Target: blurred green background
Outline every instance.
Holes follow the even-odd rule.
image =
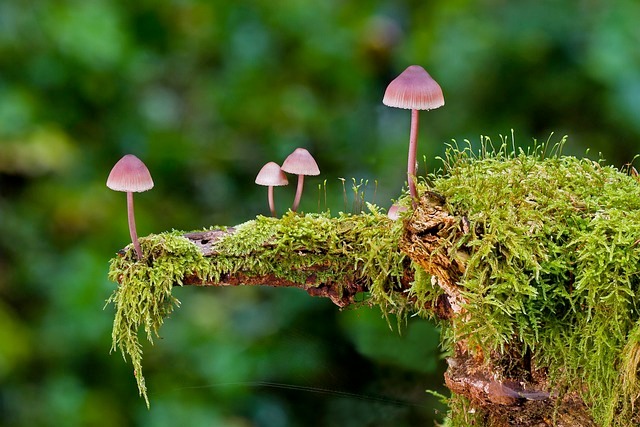
[[[176,289],[175,294],[184,304],[166,323],[155,346],[145,345],[144,364],[152,409],[138,396],[130,365],[117,354],[109,354],[113,307],[102,308],[115,286],[106,279],[109,259],[128,242],[124,194],[110,191],[104,185],[111,166],[124,154],[133,152],[147,164],[156,182],[154,190],[136,197],[139,235],[174,229],[192,230],[215,224],[233,225],[267,212],[266,190],[253,184],[256,173],[266,161],[281,162],[298,145],[314,153],[323,174],[309,180],[301,210],[352,211],[353,199],[345,201],[340,177],[347,179],[347,196],[352,197],[350,179],[367,180],[366,199],[387,208],[404,182],[410,113],[380,104],[387,83],[412,63],[424,66],[443,88],[447,105],[422,115],[419,152],[433,171],[448,141],[515,133],[518,144],[570,135],[565,153],[583,155],[588,147],[618,167],[631,160],[640,149],[640,4],[635,0],[602,1],[500,0],[305,1],[103,0],[1,0],[0,7],[0,422],[4,426],[394,426],[434,425],[444,410],[424,389],[444,390],[437,329],[427,321],[411,318],[401,336],[391,331],[377,309],[362,308],[340,311],[330,303],[294,289]],[[280,213],[293,198],[294,185],[275,191]],[[327,180],[327,203],[317,187]]]

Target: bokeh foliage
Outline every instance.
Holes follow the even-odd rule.
[[[301,209],[315,212],[325,196],[313,187],[327,180],[327,206],[334,211],[352,209],[351,199],[344,203],[340,177],[370,180],[366,198],[384,206],[399,194],[404,177],[409,113],[380,105],[385,85],[409,64],[422,64],[442,85],[447,105],[423,116],[420,152],[432,170],[447,141],[515,131],[521,145],[554,132],[571,135],[565,153],[582,154],[587,146],[618,167],[634,158],[640,135],[640,5],[635,1],[597,2],[519,1],[404,1],[316,2],[148,1],[0,1],[0,409],[5,425],[166,425],[189,421],[190,425],[284,426],[295,425],[430,425],[434,410],[265,386],[269,382],[337,389],[431,405],[423,389],[442,387],[436,335],[424,322],[411,321],[402,336],[392,336],[378,312],[366,310],[339,312],[329,303],[292,290],[250,289],[180,289],[176,292],[189,309],[176,311],[154,347],[145,351],[146,377],[156,394],[151,412],[138,398],[129,368],[117,355],[108,355],[112,311],[100,311],[114,286],[106,278],[108,260],[127,242],[124,194],[109,192],[104,185],[110,167],[126,152],[146,161],[157,188],[136,198],[139,234],[220,224],[233,225],[267,212],[265,190],[252,185],[256,173],[266,161],[280,162],[298,145],[315,154],[323,175],[310,181]],[[275,194],[281,210],[293,196],[292,186]],[[398,355],[424,354],[423,365]]]

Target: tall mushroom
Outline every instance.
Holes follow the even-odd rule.
[[[268,186],[268,201],[270,210],[273,217],[276,217],[276,214],[274,202],[274,186],[282,186],[288,184],[288,180],[285,174],[277,163],[273,162],[269,162],[263,166],[256,177],[255,182],[257,185]]]
[[[281,169],[285,172],[298,175],[298,182],[294,201],[291,209],[295,212],[299,205],[304,183],[304,176],[319,175],[320,172],[317,164],[309,152],[303,148],[298,148],[286,158],[281,167]]]
[[[383,98],[383,104],[393,107],[407,109],[412,109],[407,174],[410,193],[413,200],[417,200],[417,194],[415,186],[416,172],[417,142],[419,118],[419,110],[430,110],[444,106],[444,99],[442,91],[437,82],[419,65],[411,65],[388,85]]]
[[[153,188],[154,184],[146,165],[134,155],[127,154],[116,163],[109,174],[106,185],[111,189],[116,191],[127,192],[128,223],[131,237],[138,259],[142,259],[143,254],[137,237],[134,213],[133,192],[142,192]]]

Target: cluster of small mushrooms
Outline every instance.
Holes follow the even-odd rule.
[[[411,110],[411,121],[407,173],[407,177],[410,194],[414,204],[418,198],[416,188],[417,146],[419,110],[430,110],[444,106],[444,98],[440,86],[421,66],[411,65],[387,86],[383,99],[383,104],[393,107]],[[134,214],[133,193],[146,191],[152,188],[154,184],[148,169],[142,161],[132,154],[127,154],[116,163],[109,174],[106,185],[113,190],[127,193],[128,222],[131,237],[138,259],[142,259],[142,253],[136,231]],[[319,168],[310,153],[305,148],[298,148],[287,157],[281,166],[274,162],[266,163],[255,179],[256,184],[268,186],[268,202],[272,216],[276,217],[273,192],[274,187],[289,184],[285,172],[298,176],[297,190],[291,210],[297,211],[301,198],[305,176],[320,174]],[[392,219],[397,219],[406,208],[398,205],[392,205],[387,215]]]
[[[255,180],[256,184],[268,187],[268,201],[271,214],[275,217],[276,215],[273,192],[274,186],[281,186],[288,185],[288,180],[284,172],[299,176],[294,201],[290,210],[296,212],[299,205],[303,188],[305,176],[312,176],[319,175],[320,171],[316,162],[312,155],[305,148],[296,148],[285,160],[281,166],[274,162],[269,162],[262,167]]]

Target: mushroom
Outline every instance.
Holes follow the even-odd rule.
[[[297,187],[294,201],[291,209],[295,212],[299,205],[303,188],[305,175],[319,175],[320,172],[317,164],[309,152],[303,148],[298,148],[286,158],[281,167],[281,169],[285,172],[298,175]]]
[[[394,204],[389,208],[388,213],[388,218],[395,221],[395,220],[400,219],[399,218],[402,213],[407,211],[406,207],[395,204]]]
[[[112,190],[126,192],[127,196],[128,223],[131,237],[138,259],[142,259],[142,251],[137,237],[134,214],[133,192],[142,192],[153,188],[154,184],[148,169],[142,161],[133,155],[127,154],[116,163],[109,174],[106,185]]]
[[[421,66],[411,65],[388,85],[383,98],[383,104],[395,108],[412,109],[407,174],[410,193],[413,200],[417,200],[417,194],[415,186],[418,126],[419,122],[418,110],[429,110],[441,107],[444,103],[443,93],[439,85]]]
[[[255,182],[257,185],[268,186],[268,201],[270,210],[273,217],[276,217],[276,214],[274,202],[274,186],[283,186],[288,184],[287,177],[278,164],[274,162],[269,162],[263,166],[256,177]]]

